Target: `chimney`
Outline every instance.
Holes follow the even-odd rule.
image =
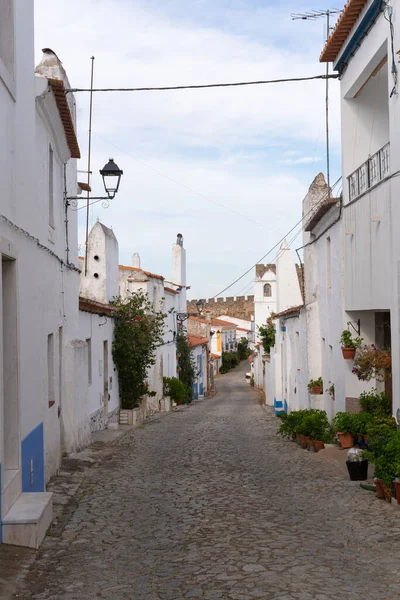
[[[176,241],[172,248],[172,282],[183,288],[179,296],[179,310],[186,311],[186,252],[183,246],[183,235],[178,233]]]
[[[132,266],[136,268],[140,268],[140,256],[136,251],[132,256]]]

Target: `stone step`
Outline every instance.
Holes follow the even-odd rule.
[[[3,515],[7,514],[15,502],[22,492],[22,478],[20,470],[16,470],[4,469],[2,476],[1,505],[1,509],[0,514]]]
[[[38,549],[42,542],[51,523],[53,516],[52,498],[53,494],[49,492],[33,492],[29,493],[22,493],[2,520],[2,531],[3,543],[12,545],[28,547]]]

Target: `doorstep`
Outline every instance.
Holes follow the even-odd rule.
[[[38,549],[44,538],[53,518],[52,501],[53,494],[49,492],[32,492],[21,494],[2,520],[2,527],[3,543],[12,545],[21,546]]]

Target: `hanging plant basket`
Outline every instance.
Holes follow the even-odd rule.
[[[354,360],[356,351],[356,348],[344,347],[341,348],[343,357],[346,360]]]

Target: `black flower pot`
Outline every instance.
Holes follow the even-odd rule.
[[[363,460],[361,461],[356,461],[354,462],[350,461],[346,461],[346,463],[350,478],[352,481],[356,481],[367,480],[368,472],[368,460]]]

